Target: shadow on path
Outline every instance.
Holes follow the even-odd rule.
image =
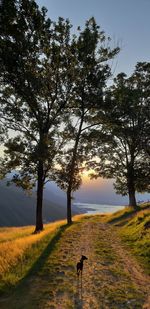
[[[28,272],[24,278],[21,280],[23,281],[30,276],[37,274],[43,267],[45,263],[49,256],[53,251],[54,250],[57,243],[61,237],[63,233],[69,226],[66,224],[62,226],[61,226],[55,234],[51,240],[48,244],[46,248],[44,249],[42,253],[39,257],[35,262],[32,267]]]
[[[83,307],[83,290],[82,279],[82,275],[80,279],[80,277],[77,278],[77,291],[75,296],[74,305],[76,309],[82,309]]]

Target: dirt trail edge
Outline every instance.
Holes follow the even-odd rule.
[[[114,227],[108,224],[101,223],[98,218],[91,217],[86,219],[81,222],[76,222],[70,227],[66,229],[57,243],[53,252],[49,255],[40,269],[35,273],[28,277],[25,284],[9,298],[3,299],[0,303],[2,309],[55,309],[110,309],[119,309],[123,308],[136,309],[150,309],[150,278],[144,274],[140,267],[123,246],[115,231]],[[84,262],[84,267],[82,279],[77,277],[76,272],[76,263],[79,261],[82,254],[87,256],[88,260]]]

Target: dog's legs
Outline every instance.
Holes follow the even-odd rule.
[[[80,269],[78,269],[77,271],[77,275],[79,278],[80,273]]]

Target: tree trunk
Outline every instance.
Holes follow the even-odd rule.
[[[73,183],[74,172],[76,159],[77,155],[78,147],[79,142],[82,128],[84,117],[84,109],[83,107],[82,114],[82,115],[80,123],[78,132],[76,138],[73,150],[73,156],[72,156],[70,172],[69,179],[70,177],[67,192],[67,223],[70,224],[72,223],[72,219],[71,206],[71,202],[72,198],[71,195],[72,191]]]
[[[38,168],[38,173],[37,190],[37,198],[36,215],[36,224],[35,233],[39,232],[43,230],[43,221],[42,214],[43,198],[43,162],[41,161],[39,161]]]
[[[71,190],[72,189],[68,188],[67,193],[67,223],[70,224],[72,223],[72,219],[71,208]]]
[[[135,208],[137,207],[135,195],[135,191],[134,178],[132,171],[130,171],[130,174],[128,176],[128,188],[129,202],[129,206],[131,206]]]
[[[129,206],[131,206],[135,208],[137,207],[135,195],[135,190],[133,188],[129,188],[128,192],[129,190]]]

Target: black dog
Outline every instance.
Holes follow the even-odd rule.
[[[82,277],[83,264],[83,261],[89,259],[87,257],[82,255],[81,260],[80,258],[80,262],[77,263],[77,274],[79,277],[80,272]]]

